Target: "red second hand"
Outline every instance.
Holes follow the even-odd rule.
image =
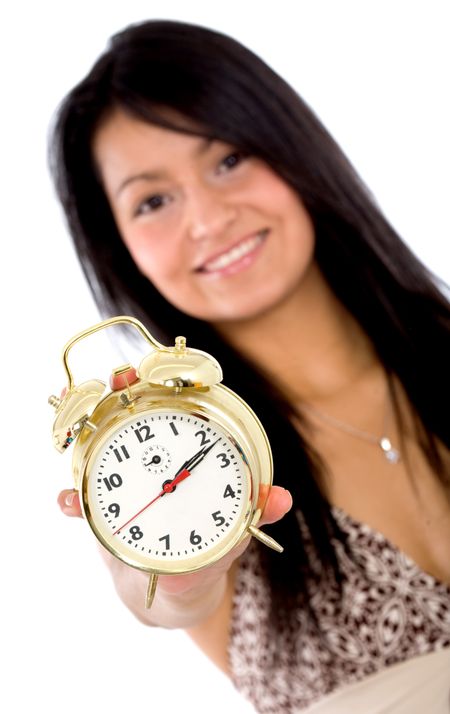
[[[184,468],[177,477],[172,481],[168,483],[163,486],[163,490],[151,501],[147,504],[132,517],[120,527],[113,532],[113,536],[120,532],[124,528],[138,516],[162,496],[167,493],[171,493],[178,483],[185,479],[189,476],[191,472]]]

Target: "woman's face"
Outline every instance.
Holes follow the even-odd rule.
[[[314,246],[313,224],[296,193],[261,160],[241,155],[234,147],[221,142],[176,132],[137,120],[116,109],[104,121],[96,133],[93,146],[94,154],[118,228],[136,264],[168,301],[190,315],[212,322],[247,319],[258,316],[295,293],[312,261]]]

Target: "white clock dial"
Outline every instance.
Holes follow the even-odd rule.
[[[197,413],[173,409],[163,409],[132,416],[110,435],[97,452],[89,468],[84,490],[87,511],[95,532],[108,547],[128,561],[143,565],[148,561],[164,564],[168,562],[176,563],[202,557],[230,538],[239,526],[249,507],[249,472],[245,457],[240,447],[226,431],[209,419]]]

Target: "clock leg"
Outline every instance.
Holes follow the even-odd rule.
[[[158,577],[155,573],[151,573],[150,575],[147,589],[145,605],[146,609],[150,609],[155,595]]]
[[[272,538],[259,529],[254,526],[249,526],[248,530],[249,530],[250,534],[264,544],[274,550],[280,553],[285,549]]]

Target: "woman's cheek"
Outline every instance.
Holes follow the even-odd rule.
[[[126,233],[122,233],[124,242],[132,258],[141,271],[146,274],[149,270],[153,270],[158,261],[157,250],[151,243],[143,232],[135,232],[131,235]]]

